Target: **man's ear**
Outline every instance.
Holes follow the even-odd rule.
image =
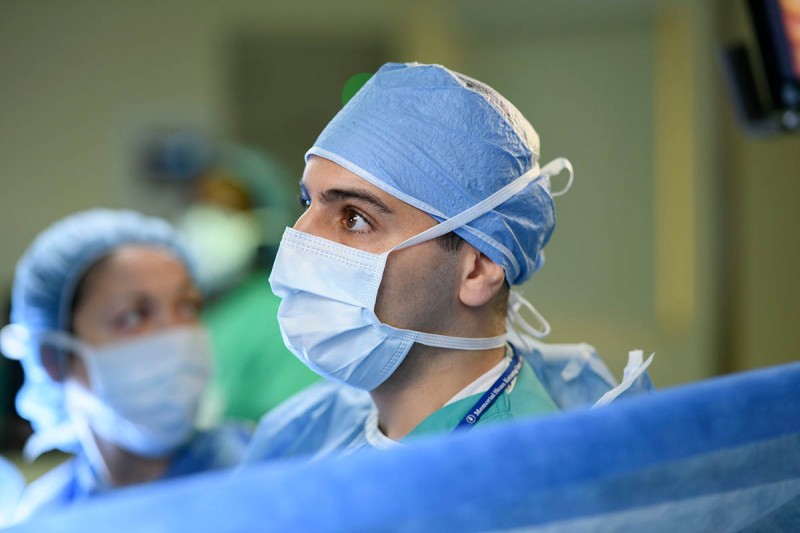
[[[461,263],[461,283],[459,293],[459,298],[462,303],[471,307],[479,307],[488,303],[503,285],[505,278],[505,273],[502,267],[472,246],[465,242],[459,251]]]
[[[66,366],[64,358],[68,357],[64,352],[59,350],[52,346],[44,345],[40,347],[40,359],[45,370],[50,378],[55,382],[62,382],[66,377]]]

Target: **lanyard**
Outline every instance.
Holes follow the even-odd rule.
[[[479,399],[455,428],[454,431],[458,431],[464,429],[469,429],[476,424],[481,417],[494,403],[508,386],[517,377],[522,365],[522,360],[520,356],[512,346],[513,357],[508,367],[503,373]]]

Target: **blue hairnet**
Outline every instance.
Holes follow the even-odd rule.
[[[493,89],[482,83],[437,65],[387,63],[382,67],[328,124],[305,157],[316,155],[333,161],[397,198],[429,214],[440,221],[454,216],[491,195],[539,163],[539,138],[530,124],[514,106]],[[555,226],[555,212],[548,179],[544,176],[495,209],[454,232],[504,268],[508,282],[513,285],[525,282],[543,263],[543,250]]]
[[[42,432],[68,422],[63,406],[63,393],[61,385],[51,380],[40,361],[38,344],[33,340],[37,332],[69,329],[71,321],[70,311],[77,286],[91,266],[118,247],[128,244],[144,244],[163,248],[174,252],[195,278],[195,268],[193,260],[173,229],[166,221],[125,210],[94,209],[68,216],[49,227],[37,237],[17,263],[12,293],[11,323],[22,328],[31,335],[21,345],[22,353],[11,354],[6,351],[6,355],[20,358],[25,372],[25,382],[17,397],[16,403],[19,414],[31,422],[35,432]],[[71,448],[63,443],[58,447]],[[74,440],[71,435],[66,441]]]

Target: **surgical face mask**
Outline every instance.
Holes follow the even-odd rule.
[[[71,378],[64,381],[65,407],[71,418],[82,441],[86,440],[86,432],[80,430],[87,425],[95,435],[135,455],[146,457],[164,457],[187,441],[193,433],[195,417],[200,399],[209,381],[211,364],[210,342],[206,330],[197,326],[182,326],[96,348],[60,332],[46,334],[42,342],[73,353],[82,359],[88,372],[89,384],[88,388]],[[93,443],[84,443],[85,447],[93,448]]]
[[[237,282],[250,271],[263,237],[258,218],[253,212],[232,210],[210,204],[200,204],[189,208],[177,225],[178,230],[183,236],[188,247],[199,260],[197,274],[199,288],[207,294],[226,289]]]
[[[381,322],[375,313],[374,309],[388,256],[391,252],[434,239],[464,225],[495,208],[536,180],[568,169],[572,175],[571,165],[564,159],[558,159],[541,170],[537,166],[490,197],[461,213],[403,242],[381,254],[370,253],[289,228],[285,232],[269,279],[273,292],[281,298],[278,319],[285,345],[306,365],[321,376],[365,390],[372,390],[385,381],[401,363],[415,342],[429,346],[463,350],[484,350],[503,346],[506,342],[506,334],[488,338],[461,338],[396,328]],[[531,186],[546,186],[534,182]]]

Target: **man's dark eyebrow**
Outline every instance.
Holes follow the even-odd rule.
[[[371,192],[364,189],[355,188],[351,189],[328,189],[322,192],[319,196],[320,200],[327,203],[340,201],[353,200],[360,200],[368,203],[375,207],[378,211],[388,214],[393,214],[392,210],[381,200]]]

